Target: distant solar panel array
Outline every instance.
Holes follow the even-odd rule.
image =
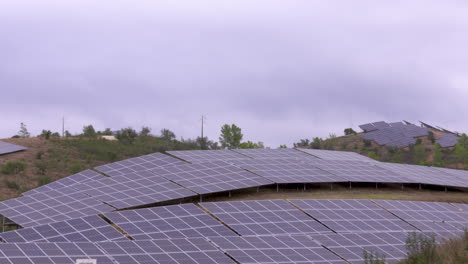
[[[423,127],[419,127],[415,125],[411,124],[405,124],[400,122],[392,123],[388,123],[381,121],[377,122],[368,124],[360,125],[360,128],[364,130],[365,133],[361,134],[362,138],[369,140],[375,141],[377,144],[382,145],[404,147],[416,143],[416,138],[418,137],[427,136],[430,130],[430,129]]]
[[[24,150],[28,149],[25,147],[13,144],[1,141],[0,142],[0,155],[16,152]]]
[[[423,235],[435,233],[439,240],[461,234],[463,227],[468,227],[468,214],[459,209],[464,204],[379,200],[270,200],[252,201],[202,203],[199,207],[193,204],[187,204],[113,212],[104,215],[108,222],[96,215],[2,233],[0,238],[7,243],[0,243],[0,263],[14,264],[19,263],[76,263],[76,259],[97,259],[98,263],[268,263],[363,263],[365,251],[385,256],[389,262],[404,258],[406,254],[405,245],[409,230]],[[445,222],[454,228],[425,228],[431,222]]]
[[[436,140],[436,143],[439,143],[442,148],[451,147],[455,146],[457,143],[459,139],[459,138],[457,135],[449,133],[445,134],[443,134],[438,137],[440,138]]]

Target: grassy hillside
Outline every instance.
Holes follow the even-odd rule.
[[[172,140],[167,140],[150,136],[137,138],[133,144],[124,144],[118,141],[110,141],[102,139],[96,139],[81,137],[70,137],[65,139],[53,138],[47,140],[41,137],[31,138],[23,138],[1,139],[3,141],[27,147],[28,150],[0,156],[0,199],[2,200],[14,197],[19,195],[25,191],[84,170],[108,163],[120,160],[156,152],[160,152],[168,150],[177,150],[198,149],[197,145],[190,141],[188,142]]]

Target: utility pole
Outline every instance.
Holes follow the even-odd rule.
[[[202,115],[201,120],[201,143],[200,141],[201,145],[201,149],[205,149],[206,141],[205,143],[204,136],[204,122],[205,118],[204,115]]]
[[[64,130],[65,125],[63,124],[65,124],[64,117],[62,119],[62,137],[65,137],[65,128]]]
[[[201,122],[201,137],[203,141],[204,135],[204,119],[205,119],[204,115],[202,115]]]

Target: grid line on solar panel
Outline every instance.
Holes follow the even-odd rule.
[[[104,242],[98,242],[97,245],[105,252],[119,263],[182,263],[223,264],[236,263],[212,245],[209,241],[204,238],[188,238],[186,239],[154,240],[134,241]]]
[[[343,151],[323,150],[315,149],[311,149],[297,148],[297,150],[301,151],[314,156],[321,159],[330,160],[355,160],[369,162],[376,162],[376,161],[372,159],[354,152]]]
[[[77,259],[96,259],[98,264],[116,264],[105,252],[92,243],[82,242],[84,243],[18,243],[0,244],[0,263],[11,264],[34,264],[38,263],[67,264],[75,264]]]
[[[377,123],[372,124],[379,129],[361,134],[364,139],[376,141],[375,142],[380,145],[385,145],[405,147],[416,142],[416,137],[427,136],[430,130],[431,129],[419,127],[411,124],[390,126],[384,122],[377,122],[381,125],[376,125]]]
[[[272,184],[274,183],[269,180],[222,161],[216,161],[212,162],[208,162],[170,167],[160,168],[152,170],[154,174],[165,178],[189,189],[199,194],[205,194],[254,187]]]
[[[449,203],[435,202],[421,202],[409,201],[387,200],[375,200],[375,202],[384,208],[405,221],[416,227],[422,231],[451,231],[462,230],[468,226],[468,216]]]
[[[0,155],[16,152],[24,150],[28,149],[25,147],[13,144],[1,141],[0,142]]]
[[[148,155],[132,158],[96,167],[95,169],[104,173],[110,176],[124,176],[131,173],[148,171],[155,168],[169,166],[180,165],[187,164],[180,160],[164,154],[160,153],[154,153]]]
[[[246,237],[211,237],[208,239],[224,252],[225,252],[238,262],[247,264],[250,263],[312,263],[316,264],[335,263],[347,263],[335,254],[321,246],[305,235],[295,235],[293,236],[268,236]]]
[[[86,170],[79,173],[66,177],[45,185],[39,187],[28,191],[23,193],[23,195],[27,195],[37,193],[53,190],[64,187],[69,187],[73,185],[78,183],[82,183],[107,178],[107,177],[101,174],[91,170]]]
[[[192,163],[196,163],[214,161],[222,161],[241,160],[252,159],[249,157],[230,150],[189,150],[187,151],[168,151],[167,153]]]
[[[235,233],[212,217],[194,204],[184,204],[182,205],[177,205],[140,209],[108,213],[104,215],[108,219],[126,233],[136,240],[162,239],[169,238],[203,237],[212,236],[232,236],[236,235]]]
[[[318,158],[313,156],[295,149],[282,148],[278,149],[236,149],[232,151],[242,154],[255,159],[268,159],[283,158],[306,159],[314,160]]]
[[[114,208],[91,197],[82,191],[79,191],[71,187],[64,187],[58,189],[24,196],[4,201],[0,203],[0,214],[8,218],[23,227],[29,227],[67,220],[107,212],[114,210]]]
[[[10,243],[27,242],[93,242],[120,239],[125,239],[122,233],[121,233],[97,215],[90,216],[44,225],[36,226],[28,228],[20,229],[3,233],[0,233],[0,238],[6,242]]]
[[[225,224],[242,236],[257,235],[299,234],[310,233],[326,233],[331,231],[323,225],[319,223],[284,200],[262,200],[260,201],[239,201],[231,202],[201,203],[200,205]]]
[[[385,256],[386,260],[391,261],[400,260],[406,257],[406,240],[408,233],[404,232],[382,232],[378,233],[357,233],[341,234],[319,235],[314,235],[313,239],[319,243],[343,258],[352,263],[363,263],[364,259],[364,251]]]
[[[310,164],[305,163],[301,160],[293,159],[250,159],[252,160],[247,160],[232,162],[240,167],[270,180],[276,183],[298,183],[321,182],[341,182],[348,181],[343,177],[337,176],[314,166]]]
[[[405,231],[414,231],[416,229],[400,219],[368,200],[327,200],[290,200],[290,202],[311,216],[318,221],[337,233],[348,232]]]
[[[98,200],[106,203],[118,209],[129,208],[142,205],[149,204],[195,196],[196,194],[189,190],[152,173],[148,171],[132,173],[123,176],[117,176],[86,183],[78,184],[74,186]]]

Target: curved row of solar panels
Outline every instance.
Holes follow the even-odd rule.
[[[380,122],[371,123],[358,126],[366,133],[362,133],[361,137],[367,140],[371,140],[376,142],[377,144],[390,146],[405,147],[416,143],[416,138],[418,137],[427,136],[430,130],[430,129],[425,127],[421,127],[411,124],[406,124],[401,122],[389,123],[378,121]]]
[[[96,215],[11,231],[0,234],[0,263],[12,264],[21,263],[49,263],[56,264],[76,263],[76,259],[97,259],[97,263],[255,263],[364,263],[364,251],[386,256],[387,261],[396,261],[406,256],[405,242],[408,235],[415,234],[422,236],[437,235],[438,241],[463,234],[463,228],[468,228],[468,204],[383,200],[260,200],[256,201],[217,202],[163,206],[106,213],[101,217]]]
[[[171,151],[169,155],[157,153],[121,161],[95,168],[111,176],[110,177],[92,170],[87,170],[26,192],[20,197],[0,202],[0,214],[23,227],[29,227],[73,219],[118,210],[171,202],[184,202],[208,194],[226,192],[247,188],[257,188],[263,186],[281,184],[330,183],[366,182],[373,183],[424,184],[446,186],[460,188],[468,188],[468,171],[437,168],[421,166],[378,162],[355,153],[334,151],[303,149],[257,149],[253,150]]]
[[[25,147],[13,144],[1,141],[0,142],[0,155],[16,152],[24,150],[28,149]]]

